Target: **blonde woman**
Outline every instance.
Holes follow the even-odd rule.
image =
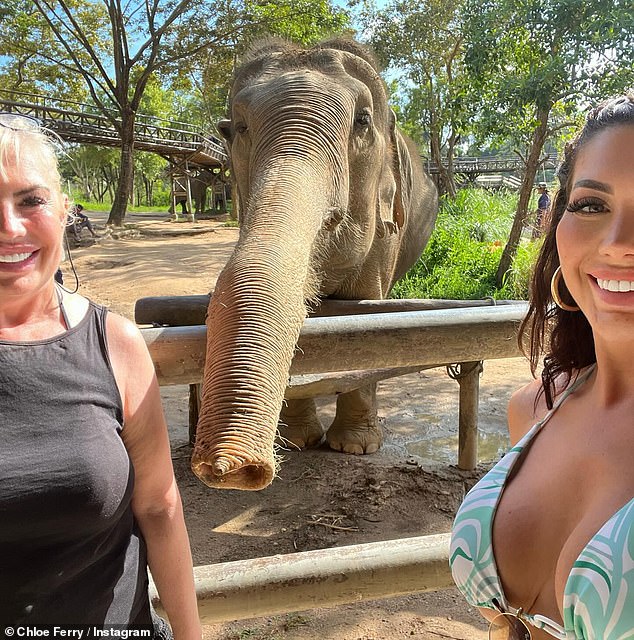
[[[149,629],[154,636],[166,637],[170,628],[152,612],[148,596],[147,565],[151,570],[176,638],[200,638],[189,544],[171,461],[167,433],[154,371],[142,337],[132,323],[81,296],[64,291],[53,279],[61,258],[68,203],[61,191],[54,146],[34,121],[14,114],[0,114],[0,439],[3,448],[0,458],[0,618],[1,626],[74,625]]]

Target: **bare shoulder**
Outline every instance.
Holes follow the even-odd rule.
[[[134,323],[120,315],[109,311],[106,318],[106,327],[108,335],[109,344],[120,346],[126,346],[128,342],[132,342],[131,348],[136,343],[144,343],[139,329]]]
[[[136,375],[144,371],[149,363],[150,369],[152,367],[147,347],[140,331],[134,323],[120,315],[109,312],[106,318],[106,330],[110,357],[115,368],[119,367],[124,370],[134,370]]]
[[[520,440],[539,419],[545,414],[547,409],[542,394],[536,404],[537,397],[542,387],[541,380],[534,380],[512,394],[508,407],[508,424],[511,443],[513,445]]]
[[[108,313],[106,320],[106,329],[109,355],[116,381],[124,402],[124,409],[133,409],[140,401],[141,397],[155,381],[155,375],[152,361],[141,333],[135,324],[129,320],[115,313]]]

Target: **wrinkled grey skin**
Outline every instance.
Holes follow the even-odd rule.
[[[306,301],[328,296],[343,299],[382,299],[419,256],[432,231],[438,206],[435,187],[423,170],[416,148],[396,129],[394,114],[388,107],[384,85],[366,50],[347,41],[333,41],[307,51],[269,40],[251,53],[237,74],[230,96],[230,119],[220,122],[219,129],[227,141],[240,209],[240,237],[234,253],[218,280],[209,310],[207,363],[198,435],[205,450],[214,449],[213,460],[208,461],[216,474],[234,472],[247,453],[223,454],[210,440],[260,436],[272,443],[296,342],[307,311]],[[332,449],[356,454],[371,453],[380,448],[382,437],[376,414],[375,384],[338,397],[336,417],[325,436]],[[301,448],[321,442],[323,434],[312,400],[295,400],[281,410],[280,434]]]

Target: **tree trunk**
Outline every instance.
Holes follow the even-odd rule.
[[[457,192],[454,171],[454,159],[455,145],[459,137],[454,133],[452,132],[448,139],[447,148],[447,164],[446,169],[443,169],[446,182],[447,192],[450,198],[455,199]]]
[[[435,180],[439,197],[448,193],[446,170],[443,164],[441,151],[440,134],[432,128],[429,133],[430,137],[429,141],[431,161],[436,165],[438,172],[435,177]]]
[[[122,226],[124,220],[129,199],[132,194],[133,184],[134,156],[134,120],[135,114],[132,112],[122,112],[121,137],[122,144],[121,149],[119,179],[117,189],[107,223],[109,225]]]
[[[503,251],[496,274],[496,288],[502,288],[507,274],[516,255],[527,216],[530,200],[534,186],[535,177],[540,164],[540,157],[546,140],[548,129],[548,118],[550,110],[550,105],[537,109],[537,119],[539,123],[534,132],[527,160],[514,219],[507,243]]]
[[[108,182],[104,180],[96,182],[97,188],[97,199],[99,203],[103,203],[105,194],[108,192]]]

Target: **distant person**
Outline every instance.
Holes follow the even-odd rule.
[[[187,206],[187,199],[186,197],[176,198],[176,206],[180,206],[181,208],[181,212],[183,216],[189,215],[189,212]],[[175,211],[175,215],[177,215],[176,213]]]
[[[97,236],[87,215],[83,213],[84,207],[78,203],[74,205],[71,211],[71,220],[74,237],[77,242],[80,242],[81,238],[81,232],[84,228],[88,229],[94,239]]]
[[[547,217],[551,202],[549,191],[545,182],[540,182],[538,185],[538,191],[539,195],[537,209],[537,213],[532,235],[533,239],[535,239],[541,236],[544,230]]]

